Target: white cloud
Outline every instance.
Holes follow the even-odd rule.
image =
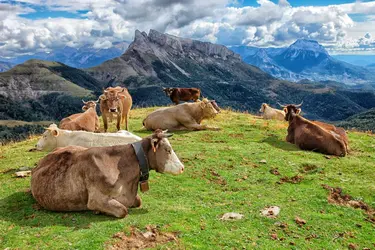
[[[281,0],[276,4],[268,0],[258,0],[259,7],[240,7],[241,1],[237,0],[123,0],[110,0],[106,1],[98,0],[68,0],[64,1],[52,0],[22,0],[23,4],[13,5],[0,3],[0,56],[11,56],[38,51],[48,51],[55,48],[67,46],[78,46],[88,43],[100,48],[105,48],[112,45],[112,41],[133,40],[135,28],[147,32],[150,28],[184,37],[228,45],[281,46],[287,46],[299,38],[308,38],[317,40],[332,50],[353,51],[359,49],[370,49],[375,47],[371,34],[375,33],[375,22],[372,18],[375,14],[375,2],[344,4],[319,7],[314,6],[300,7],[292,7],[287,0]],[[39,5],[51,10],[61,10],[77,13],[78,10],[88,10],[88,13],[83,15],[84,19],[62,18],[54,18],[34,20],[22,18],[18,15],[36,11],[32,8]],[[361,23],[355,22],[350,18],[350,14],[361,14],[368,15],[368,19]]]

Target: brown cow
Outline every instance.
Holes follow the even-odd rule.
[[[167,96],[169,96],[173,103],[174,102],[177,106],[179,103],[179,101],[188,101],[192,100],[195,102],[199,99],[201,92],[199,88],[163,88],[163,90]]]
[[[141,199],[137,194],[139,182],[142,191],[148,191],[141,185],[147,183],[149,169],[161,173],[182,174],[184,167],[173,150],[167,138],[172,135],[159,130],[152,135],[133,145],[119,145],[115,146],[86,148],[78,146],[70,146],[57,149],[40,160],[37,167],[32,170],[31,185],[32,194],[39,204],[46,209],[56,211],[73,211],[92,210],[102,212],[117,217],[125,217],[128,213],[128,207],[141,207]],[[142,153],[136,155],[135,150]],[[142,170],[140,165],[146,166]],[[140,163],[144,160],[145,164]]]
[[[201,125],[202,120],[212,118],[216,116],[220,112],[215,107],[212,102],[207,99],[202,99],[204,100],[198,102],[192,103],[187,103],[176,105],[176,106],[158,109],[150,114],[143,120],[143,124],[146,129],[150,130],[163,129],[167,129],[172,131],[181,130],[203,130],[207,129],[212,130],[220,130],[216,127],[212,127],[205,125]],[[217,107],[216,101],[214,103]]]
[[[324,154],[343,156],[347,155],[347,148],[345,143],[343,139],[337,133],[332,133],[316,124],[306,119],[299,115],[301,109],[299,108],[301,105],[283,105],[285,106],[284,110],[286,114],[284,119],[289,122],[288,133],[286,140],[291,143],[296,144],[300,148],[304,150],[310,150],[320,152]]]
[[[83,113],[74,114],[61,120],[59,126],[61,129],[70,130],[82,130],[92,132],[98,131],[99,129],[100,124],[99,123],[99,119],[96,110],[96,106],[98,101],[90,101],[86,102],[82,100],[84,104],[83,108],[82,106]]]
[[[115,112],[117,115],[117,130],[120,130],[120,125],[125,122],[125,127],[128,131],[128,123],[130,110],[132,106],[132,98],[127,89],[120,87],[110,87],[105,89],[103,94],[100,97],[100,109],[102,114],[105,132],[107,132],[108,126],[108,117],[111,121],[111,115]]]
[[[347,134],[344,128],[333,126],[335,125],[313,120],[315,121],[310,121],[325,129],[341,137],[343,140],[347,148],[347,152],[349,152],[349,142]]]

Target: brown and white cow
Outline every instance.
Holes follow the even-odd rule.
[[[266,103],[263,103],[259,112],[263,113],[262,117],[264,118],[262,119],[269,119],[282,120],[282,122],[285,118],[285,113],[283,110],[279,110],[271,107]]]
[[[96,110],[96,106],[98,101],[90,101],[86,102],[82,100],[84,104],[83,108],[82,106],[83,113],[74,114],[61,120],[59,126],[61,129],[77,131],[78,130],[82,130],[90,132],[94,132],[99,130],[99,119]]]
[[[102,212],[117,217],[125,217],[128,213],[128,207],[141,207],[141,199],[137,194],[139,182],[141,178],[140,162],[132,145],[116,145],[118,146],[85,148],[78,146],[70,146],[57,149],[40,160],[37,167],[32,170],[31,185],[32,194],[38,203],[46,209],[54,211],[75,211],[90,210]],[[144,160],[146,160],[149,170],[154,170],[161,173],[182,174],[184,167],[173,150],[167,138],[172,135],[159,130],[152,135],[143,139],[138,146],[143,149]]]
[[[211,127],[207,125],[201,125],[202,119],[209,119],[215,117],[219,113],[212,103],[212,102],[207,99],[202,99],[204,100],[198,102],[192,103],[185,103],[170,107],[157,109],[150,114],[143,120],[143,124],[146,129],[150,130],[163,129],[167,129],[171,131],[184,130],[220,130],[216,127]],[[217,106],[216,101],[215,104]]]
[[[104,126],[105,133],[107,132],[108,126],[108,119],[112,120],[112,114],[117,114],[117,125],[116,123],[117,130],[120,130],[120,126],[125,122],[125,127],[127,131],[129,129],[128,124],[130,110],[132,106],[132,98],[127,89],[120,87],[110,87],[105,89],[103,94],[100,97],[100,108],[102,115]]]
[[[300,106],[302,105],[295,105],[291,104],[289,105],[285,105],[284,111],[286,112],[285,120],[289,122],[288,133],[286,140],[291,143],[296,144],[300,148],[304,150],[308,150],[315,151],[325,154],[341,156],[346,156],[347,152],[347,147],[345,142],[343,138],[337,134],[333,133],[314,123],[306,119],[299,115],[301,111]]]
[[[176,105],[179,104],[179,101],[188,101],[192,100],[195,102],[199,99],[201,92],[199,88],[163,88],[163,90],[167,96],[169,96],[172,102],[176,104]]]

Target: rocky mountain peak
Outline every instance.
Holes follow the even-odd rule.
[[[303,39],[298,39],[291,45],[290,45],[288,49],[293,50],[314,51],[312,52],[324,54],[328,55],[328,53],[324,47],[316,41],[315,40]]]

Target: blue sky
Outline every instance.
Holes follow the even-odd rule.
[[[9,57],[38,52],[47,52],[57,48],[67,46],[78,47],[84,44],[90,44],[96,48],[107,48],[117,41],[131,41],[134,37],[134,33],[136,29],[147,32],[152,29],[183,37],[227,45],[227,46],[242,45],[264,47],[283,47],[289,45],[299,38],[313,39],[327,47],[330,53],[343,54],[375,54],[375,1],[333,0],[184,0],[167,1],[151,0],[32,0],[16,1],[0,0],[0,57]]]

